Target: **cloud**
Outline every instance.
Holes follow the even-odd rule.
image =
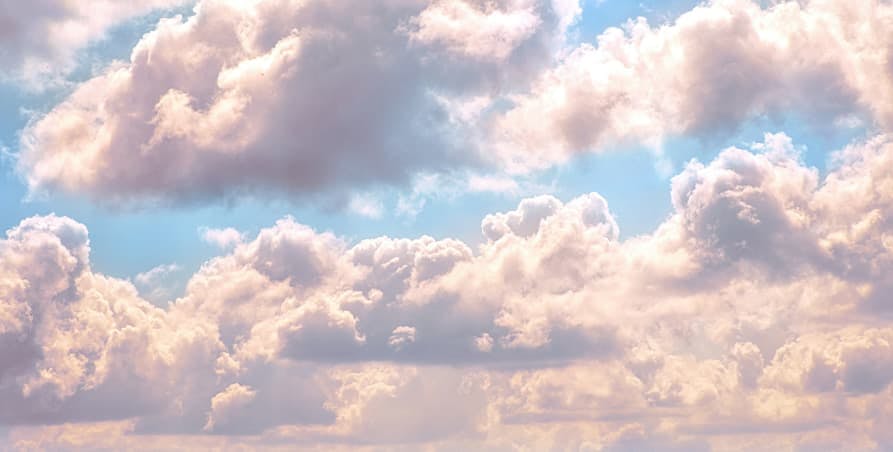
[[[551,166],[578,152],[600,151],[627,144],[644,144],[659,150],[664,139],[676,136],[696,136],[711,139],[727,136],[754,118],[777,118],[796,113],[822,128],[862,120],[870,128],[880,125],[885,131],[893,121],[889,31],[893,10],[888,3],[875,0],[787,2],[762,3],[745,0],[716,0],[701,4],[667,24],[652,25],[642,18],[628,21],[622,28],[608,28],[594,42],[580,45],[534,82],[532,88],[510,97],[513,106],[494,116],[490,140],[511,170],[521,172]]]
[[[236,229],[232,228],[214,229],[216,228],[200,228],[199,230],[202,240],[221,249],[229,249],[243,242],[244,240],[244,235]]]
[[[605,199],[592,193],[565,202],[548,196],[523,200],[515,210],[489,215],[482,220],[483,243],[474,249],[457,240],[374,238],[354,244],[286,218],[205,263],[191,278],[184,295],[161,309],[141,299],[132,284],[91,271],[86,228],[72,220],[54,216],[29,218],[8,232],[0,247],[0,420],[12,428],[8,438],[16,444],[65,445],[64,427],[36,427],[67,422],[91,423],[97,432],[119,431],[117,439],[82,439],[80,444],[131,444],[133,432],[159,443],[178,434],[248,435],[239,440],[255,447],[280,441],[348,446],[414,443],[494,449],[524,441],[539,448],[674,449],[736,447],[744,437],[748,448],[827,447],[843,443],[882,448],[889,445],[889,398],[893,392],[893,334],[888,329],[891,257],[890,180],[893,146],[883,134],[837,152],[832,169],[824,177],[800,163],[799,148],[784,134],[770,134],[747,149],[728,148],[709,163],[692,162],[671,181],[672,214],[651,233],[622,241]]]
[[[567,49],[566,32],[582,11],[577,0],[443,0],[435,2],[380,0],[344,11],[344,6],[329,0],[250,3],[210,0],[199,2],[193,16],[165,18],[134,47],[129,61],[111,64],[23,130],[17,165],[32,194],[58,191],[78,194],[114,206],[181,205],[258,194],[331,201],[371,216],[378,211],[356,197],[382,186],[406,186],[422,178],[470,173],[526,173],[560,164],[578,152],[599,151],[626,144],[644,144],[659,151],[665,138],[683,135],[714,139],[728,136],[753,119],[801,115],[819,127],[863,127],[885,130],[893,120],[888,27],[893,9],[878,0],[757,3],[746,0],[716,0],[698,6],[665,25],[652,25],[640,18],[601,33],[594,42]],[[471,189],[509,189],[507,184],[477,183]],[[411,213],[418,207],[404,203],[402,210]]]
[[[481,4],[460,0],[444,0],[433,3],[412,20],[414,27],[409,33],[412,41],[428,44],[434,43],[443,45],[449,52],[477,59],[487,59],[504,60],[522,42],[533,34],[540,25],[541,20],[536,13],[534,2],[513,2],[512,9],[508,11],[497,9],[494,4]]]
[[[162,264],[147,271],[136,275],[134,278],[134,284],[139,290],[142,297],[157,304],[165,302],[173,298],[179,282],[175,279],[177,274],[181,271],[181,267],[176,264]]]
[[[208,431],[212,431],[219,425],[228,421],[233,412],[242,408],[255,399],[256,392],[247,386],[236,384],[232,384],[223,391],[214,396],[211,401],[211,409],[204,430]]]
[[[541,195],[482,218],[479,246],[454,239],[376,237],[356,242],[284,218],[251,237],[232,228],[199,230],[203,239],[221,250],[192,274],[180,297],[163,289],[177,266],[159,266],[125,281],[93,271],[87,227],[72,219],[53,215],[25,218],[0,240],[0,444],[13,449],[133,448],[369,448],[663,450],[890,449],[893,445],[893,304],[893,137],[881,132],[833,154],[825,174],[802,163],[802,148],[781,132],[752,144],[724,149],[711,162],[691,161],[670,182],[671,213],[652,232],[623,240],[607,200],[595,192],[567,200]],[[166,18],[134,48],[130,62],[114,63],[24,130],[18,164],[33,190],[64,190],[115,204],[182,204],[246,194],[333,196],[359,213],[375,218],[382,208],[361,189],[380,184],[416,184],[399,206],[410,215],[454,173],[489,164],[520,171],[552,165],[579,151],[628,142],[660,143],[665,136],[727,134],[751,119],[793,110],[821,123],[887,129],[891,120],[889,5],[875,0],[780,2],[764,7],[745,0],[716,0],[656,28],[638,19],[564,55],[557,50],[580,9],[577,1],[378,0],[346,6],[332,0],[252,2],[204,0],[190,18]],[[63,61],[114,23],[167,4],[145,3],[127,11],[99,2],[70,5],[40,2],[10,9],[0,60],[26,74],[40,61]],[[519,184],[490,168],[465,180],[468,190],[516,192]],[[108,13],[95,23],[81,7]],[[539,74],[557,53],[559,66]]]
[[[82,83],[68,97],[26,128],[22,136],[18,165],[32,192],[64,190],[115,205],[187,204],[257,193],[303,198],[332,197],[345,201],[353,190],[380,185],[402,185],[420,173],[447,173],[484,165],[484,159],[440,99],[473,95],[489,97],[505,79],[522,82],[532,76],[560,43],[567,14],[577,14],[564,2],[488,2],[435,3],[385,0],[349,5],[332,0],[249,2],[206,0],[197,4],[194,16],[165,18],[134,47],[129,61],[114,63],[93,78]],[[485,7],[497,15],[494,28],[473,39],[487,40],[483,52],[454,41],[465,34],[451,32],[446,38],[440,25],[429,25],[429,18],[442,8],[457,8],[470,14],[451,18],[451,26],[473,29]],[[532,19],[502,21],[503,8],[510,19],[519,14]],[[437,64],[441,55],[451,55],[452,65]],[[500,56],[495,61],[480,61],[486,53]]]
[[[184,0],[140,0],[125,4],[108,0],[89,0],[81,1],[59,0],[43,0],[24,2],[5,0],[0,5],[0,68],[0,75],[22,80],[28,84],[36,87],[49,78],[64,76],[74,68],[77,51],[103,38],[106,32],[116,25],[156,10],[175,7],[188,2]]]
[[[1,389],[0,420],[6,424],[41,423],[69,420],[89,421],[146,414],[161,410],[171,401],[164,401],[175,388],[190,388],[189,380],[201,374],[183,373],[191,360],[206,360],[219,346],[214,336],[203,333],[200,323],[173,328],[165,312],[138,297],[136,289],[128,282],[95,274],[89,268],[89,244],[85,227],[67,218],[50,216],[29,218],[7,232],[7,238],[0,242],[0,274],[4,275],[0,287],[0,354],[3,364],[0,368]],[[109,409],[97,410],[92,407],[104,405]]]
[[[393,331],[391,336],[388,341],[388,345],[398,350],[407,345],[415,342],[416,330],[414,327],[402,326],[398,326]]]

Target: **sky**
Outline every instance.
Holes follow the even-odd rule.
[[[0,401],[0,450],[166,449],[523,450],[893,450],[893,146],[893,4],[880,0],[681,1],[553,0],[137,0],[0,0]]]

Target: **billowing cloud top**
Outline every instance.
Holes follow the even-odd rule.
[[[19,164],[33,190],[56,189],[85,194],[112,203],[186,203],[247,192],[271,192],[306,195],[378,184],[400,184],[421,171],[438,172],[483,164],[486,160],[455,124],[456,96],[490,95],[499,85],[526,80],[535,68],[548,61],[566,27],[579,10],[565,0],[480,2],[469,0],[434,2],[382,0],[361,3],[326,0],[309,2],[285,0],[258,2],[211,0],[199,2],[193,17],[164,19],[134,47],[130,61],[115,64],[77,88],[67,99],[28,127],[24,134]]]
[[[658,148],[665,137],[728,134],[750,118],[792,110],[827,123],[854,121],[888,127],[893,120],[890,58],[893,6],[876,0],[784,2],[764,8],[748,0],[715,1],[698,7],[665,26],[655,27],[640,19],[599,35],[597,42],[559,53],[565,31],[581,10],[574,0],[505,0],[377,1],[357,4],[329,0],[244,2],[204,0],[191,17],[164,19],[134,47],[129,62],[114,63],[24,130],[18,167],[33,191],[67,191],[114,204],[183,204],[255,192],[302,197],[343,192],[369,186],[403,184],[418,174],[462,171],[471,168],[506,168],[516,173],[551,166],[576,152],[603,149],[617,143],[642,142]]]
[[[659,149],[666,138],[725,138],[757,119],[790,114],[820,127],[860,127],[866,134],[832,155],[822,171],[803,162],[802,148],[784,133],[765,134],[762,141],[720,149],[714,158],[690,161],[668,181],[670,212],[652,231],[624,237],[607,200],[596,192],[565,199],[546,194],[519,200],[516,208],[483,216],[478,239],[383,236],[357,241],[286,216],[255,233],[196,225],[194,230],[217,254],[192,270],[168,263],[123,280],[92,266],[88,228],[75,219],[49,214],[22,219],[0,241],[0,449],[235,449],[637,450],[892,450],[893,438],[893,5],[882,0],[709,1],[660,26],[639,18],[601,33],[594,42],[572,45],[572,27],[583,10],[577,0],[200,0],[190,16],[165,17],[138,41],[129,58],[98,69],[25,126],[13,158],[30,191],[83,196],[104,205],[207,204],[247,194],[304,200],[328,195],[366,202],[356,191],[410,183],[420,176],[468,177],[469,190],[519,186],[514,178],[567,162],[574,155],[638,142]],[[67,74],[77,54],[121,22],[185,2],[0,2],[0,63],[7,78]],[[160,283],[178,272],[189,275],[182,294]]]
[[[3,363],[0,419],[11,424],[106,421],[102,434],[261,434],[250,441],[363,444],[426,441],[473,441],[477,448],[510,447],[519,437],[553,446],[634,449],[647,446],[720,447],[749,431],[755,448],[776,449],[793,443],[832,447],[844,440],[861,448],[893,446],[889,435],[893,373],[893,329],[889,328],[893,235],[890,217],[893,144],[883,135],[841,151],[838,167],[824,177],[800,163],[797,148],[783,135],[770,135],[750,149],[729,148],[707,165],[694,161],[672,180],[673,214],[650,234],[622,241],[606,200],[594,193],[565,202],[546,195],[522,201],[516,210],[487,216],[481,224],[485,242],[475,250],[458,240],[376,238],[353,244],[285,218],[204,265],[190,280],[185,295],[162,308],[141,299],[132,284],[91,271],[86,227],[70,219],[51,216],[26,219],[0,242],[0,355]],[[34,438],[22,427],[18,445],[64,445],[89,431]],[[124,448],[134,437],[113,435],[110,443]],[[559,435],[552,425],[563,425],[572,436]]]

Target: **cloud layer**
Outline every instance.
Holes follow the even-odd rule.
[[[766,134],[761,142],[724,149],[710,161],[691,160],[669,183],[670,214],[650,233],[624,239],[607,200],[595,192],[564,200],[542,194],[481,218],[479,246],[457,239],[379,237],[355,242],[286,217],[252,235],[236,230],[198,228],[196,237],[219,250],[178,288],[179,265],[162,265],[125,280],[93,270],[88,228],[74,219],[52,215],[25,218],[0,240],[0,443],[12,449],[214,449],[245,448],[499,450],[893,450],[893,171],[893,5],[881,0],[708,1],[664,25],[636,19],[571,49],[567,34],[582,10],[578,0],[266,0],[200,0],[191,16],[164,18],[134,46],[130,58],[104,67],[23,129],[16,162],[32,193],[64,191],[116,206],[201,204],[246,195],[333,199],[369,218],[381,217],[382,201],[362,190],[416,183],[397,208],[411,216],[440,181],[467,178],[467,191],[520,192],[515,175],[552,167],[577,154],[633,143],[659,148],[667,137],[724,138],[754,121],[792,115],[821,127],[862,127],[867,136],[832,154],[825,172],[805,165],[800,148],[784,133]],[[122,22],[180,1],[0,2],[0,60],[6,77],[38,78],[69,73],[79,51]]]
[[[821,128],[858,125],[887,131],[893,120],[893,81],[890,68],[893,7],[881,0],[777,2],[764,6],[748,0],[716,0],[697,7],[665,25],[651,25],[641,18],[599,34],[595,43],[566,49],[566,32],[582,9],[575,0],[378,0],[350,6],[334,0],[249,2],[204,0],[191,17],[164,19],[136,45],[128,62],[116,63],[85,83],[24,131],[18,167],[33,191],[74,192],[110,204],[184,204],[256,192],[294,197],[333,196],[346,205],[351,191],[375,186],[404,184],[419,176],[482,169],[523,173],[560,164],[576,153],[640,142],[658,149],[666,137],[681,136],[726,137],[753,118],[805,116]]]
[[[113,64],[101,74],[81,84],[67,99],[29,126],[23,135],[19,165],[33,191],[60,190],[87,195],[110,204],[187,203],[257,192],[308,197],[321,193],[329,195],[372,185],[406,183],[414,174],[480,166],[485,160],[463,135],[455,117],[460,97],[486,96],[504,83],[527,80],[534,68],[548,62],[579,7],[566,0],[481,2],[474,0],[449,1],[381,0],[356,4],[332,0],[247,2],[208,0],[199,3],[193,16],[164,19],[134,47],[130,61]]]
[[[797,147],[781,133],[745,149],[727,148],[709,163],[692,162],[672,180],[673,213],[652,233],[622,241],[606,200],[594,193],[565,202],[546,195],[525,200],[514,210],[486,216],[480,225],[486,241],[475,250],[458,240],[376,238],[353,244],[285,218],[204,265],[190,280],[185,295],[161,309],[140,298],[132,284],[91,271],[86,228],[73,220],[53,216],[28,218],[8,232],[0,250],[0,421],[13,427],[7,439],[17,447],[72,447],[85,444],[197,447],[235,443],[214,436],[240,434],[245,445],[294,444],[344,446],[428,443],[437,447],[627,450],[752,448],[883,449],[893,446],[888,419],[893,412],[893,329],[889,328],[893,235],[891,184],[893,144],[884,134],[839,151],[835,168],[824,177],[801,163]]]

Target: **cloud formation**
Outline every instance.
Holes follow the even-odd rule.
[[[362,216],[380,217],[381,201],[357,189],[418,182],[399,208],[414,214],[441,179],[469,169],[468,191],[520,192],[510,174],[549,167],[579,153],[626,143],[660,144],[667,136],[726,136],[755,118],[796,114],[825,127],[860,124],[874,134],[833,154],[825,174],[803,164],[801,149],[785,133],[767,134],[761,142],[724,149],[711,162],[691,161],[670,182],[671,213],[650,233],[623,239],[607,200],[595,192],[566,200],[546,195],[523,199],[515,209],[484,216],[479,246],[456,239],[378,237],[354,242],[285,217],[251,237],[233,228],[198,230],[221,254],[203,263],[177,298],[167,281],[180,267],[163,265],[124,281],[93,270],[87,228],[73,219],[53,215],[25,218],[0,240],[0,444],[12,449],[343,448],[598,450],[885,450],[893,448],[893,137],[886,132],[893,124],[893,6],[880,0],[768,2],[713,0],[657,27],[640,18],[600,34],[596,43],[565,50],[566,32],[581,12],[578,0],[310,0],[201,0],[191,16],[164,19],[135,46],[129,61],[113,63],[23,130],[18,165],[32,192],[63,190],[115,205],[196,203],[248,194],[334,197]],[[111,3],[41,1],[7,6],[0,2],[0,63],[19,75],[43,75],[44,63],[64,71],[75,52],[121,21],[176,2]]]
[[[308,197],[321,194],[345,198],[349,189],[407,183],[413,175],[425,172],[441,173],[482,165],[485,159],[464,135],[453,111],[463,98],[498,93],[500,84],[524,82],[551,58],[567,27],[579,11],[576,1],[457,1],[385,0],[349,4],[337,0],[244,2],[225,0],[203,0],[196,7],[194,16],[165,18],[134,47],[129,62],[114,63],[24,130],[18,164],[32,191],[60,190],[84,195],[111,204],[182,204],[253,193]],[[449,65],[438,64],[441,57],[450,61]]]
[[[210,446],[222,440],[197,435],[240,435],[244,446],[291,444],[342,446],[420,444],[442,447],[631,450],[701,450],[731,448],[885,449],[893,446],[888,418],[893,411],[893,329],[889,328],[893,235],[890,217],[893,142],[883,134],[839,151],[834,168],[824,177],[801,163],[798,149],[785,134],[770,135],[746,149],[728,148],[709,163],[693,161],[671,181],[672,214],[650,234],[622,240],[605,198],[593,193],[565,202],[546,195],[522,201],[514,211],[491,214],[482,220],[483,243],[475,249],[458,240],[375,238],[354,244],[286,218],[206,263],[192,277],[184,294],[162,310],[141,299],[132,284],[91,271],[86,227],[70,219],[51,216],[25,219],[0,244],[0,423],[13,426],[6,439],[15,447],[72,447],[78,444]]]
[[[893,120],[893,81],[890,68],[893,7],[880,0],[781,2],[764,5],[748,0],[716,0],[700,5],[667,24],[653,25],[640,18],[601,33],[594,42],[567,49],[567,30],[582,11],[578,0],[379,0],[351,6],[335,0],[248,2],[202,0],[191,17],[165,18],[134,47],[129,61],[114,63],[28,126],[22,135],[18,167],[33,193],[59,191],[80,194],[111,205],[191,204],[254,193],[298,198],[327,197],[371,217],[377,214],[373,204],[356,204],[357,190],[406,184],[420,177],[477,170],[523,173],[551,167],[580,152],[599,151],[630,143],[660,148],[665,138],[677,136],[724,137],[755,118],[803,115],[821,128],[858,125],[886,130]]]
[[[513,107],[494,118],[494,145],[516,171],[548,167],[578,152],[605,149],[617,145],[642,143],[658,148],[667,136],[726,137],[753,118],[800,114],[823,128],[858,123],[887,130],[893,123],[893,72],[890,67],[893,8],[888,2],[873,0],[838,1],[829,0],[758,2],[747,0],[713,0],[700,5],[676,18],[672,23],[652,25],[642,18],[629,20],[622,28],[608,28],[593,44],[583,43],[533,84],[532,90],[512,96]]]
[[[170,8],[188,3],[187,0],[142,0],[123,3],[112,0],[38,0],[32,1],[2,0],[0,4],[0,76],[24,79],[33,83],[39,83],[42,79],[67,75],[75,66],[75,56],[77,51],[102,38],[109,29],[127,20],[139,17],[154,10]]]

